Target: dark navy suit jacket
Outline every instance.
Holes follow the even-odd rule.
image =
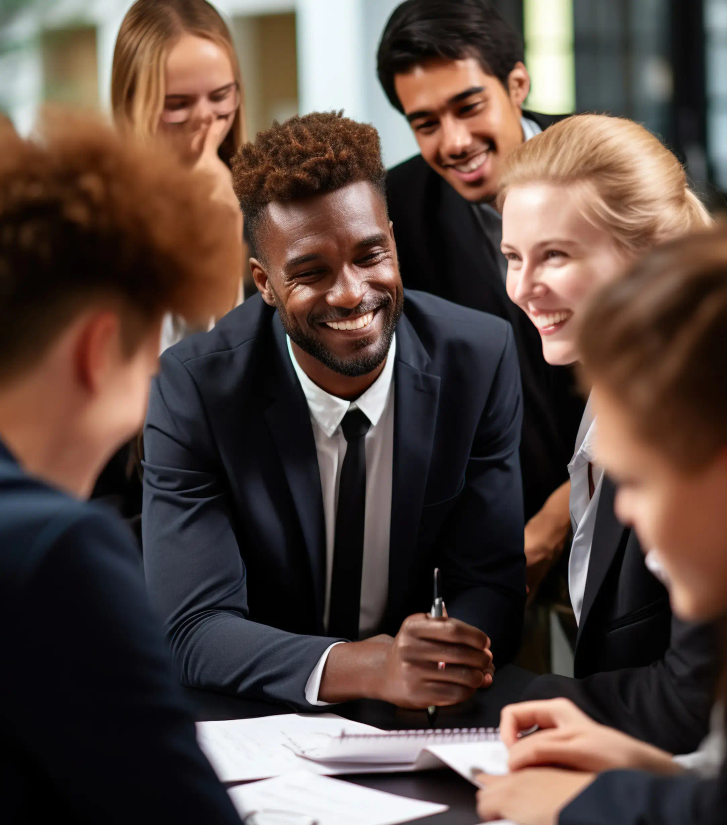
[[[477,220],[474,207],[418,155],[387,171],[386,191],[389,214],[392,221],[403,282],[407,289],[421,290],[465,306],[504,318],[512,325],[522,378],[524,407],[520,456],[523,480],[525,521],[539,511],[549,495],[568,478],[567,468],[584,408],[584,401],[577,391],[571,367],[553,367],[544,361],[540,334],[528,317],[508,298],[497,260],[501,256],[500,249],[492,249]],[[535,121],[543,129],[562,118],[525,111],[525,116]]]
[[[323,636],[325,537],[320,475],[308,407],[287,351],[284,332],[276,312],[256,296],[228,314],[212,331],[188,338],[162,355],[160,373],[153,383],[145,432],[143,549],[148,588],[163,616],[175,660],[184,684],[286,703],[297,708],[310,709],[303,692],[311,671],[332,640]],[[407,614],[430,609],[433,566],[441,567],[448,613],[489,633],[496,664],[504,664],[519,644],[525,593],[522,498],[518,454],[521,419],[521,394],[516,352],[510,327],[502,320],[424,294],[409,292],[397,330],[392,511],[388,576],[388,603],[381,631],[395,635]]]
[[[559,825],[727,825],[727,773],[724,768],[718,779],[704,780],[691,776],[663,777],[639,771],[613,771],[602,774],[587,788],[562,810],[558,818]]]
[[[28,476],[0,443],[0,671],[3,680],[0,707],[0,820],[6,825],[63,822],[153,825],[172,823],[231,825],[240,822],[225,792],[196,743],[194,725],[182,701],[159,626],[148,605],[137,549],[126,526],[100,506],[82,503]]]

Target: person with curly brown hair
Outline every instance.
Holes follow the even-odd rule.
[[[411,708],[455,704],[492,682],[495,662],[503,665],[518,647],[525,596],[522,495],[518,460],[521,414],[519,371],[511,329],[504,321],[424,294],[403,291],[383,187],[384,173],[376,130],[335,113],[316,113],[277,124],[241,148],[233,162],[234,185],[243,209],[252,270],[260,294],[231,312],[212,330],[184,341],[164,353],[152,390],[145,430],[144,561],[149,591],[164,619],[174,658],[184,684],[307,709],[368,696]],[[433,622],[428,616],[433,568],[441,568],[448,617]]]
[[[163,636],[150,608],[132,535],[108,509],[85,501],[108,457],[142,425],[150,379],[156,368],[163,313],[173,311],[193,321],[216,311],[229,300],[228,265],[238,253],[229,209],[210,201],[211,182],[156,151],[136,147],[99,122],[64,114],[47,122],[36,139],[22,140],[9,126],[0,124],[0,503],[0,659],[3,669],[3,701],[0,707],[0,766],[3,822],[12,825],[46,821],[124,823],[239,823],[232,805],[196,743],[195,730],[170,669]]]

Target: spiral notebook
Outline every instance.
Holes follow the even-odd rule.
[[[369,767],[388,767],[392,770],[421,770],[449,766],[476,785],[475,777],[481,772],[500,775],[508,772],[508,758],[507,749],[500,739],[499,730],[495,728],[455,728],[450,729],[389,731],[354,733],[343,731],[338,735],[322,734],[312,735],[298,740],[291,738],[291,747],[298,756],[323,765],[357,767],[364,771]]]

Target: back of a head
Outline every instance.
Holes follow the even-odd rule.
[[[494,76],[507,88],[508,76],[517,63],[524,61],[524,52],[521,38],[512,26],[507,23],[489,0],[405,0],[392,14],[387,23],[378,48],[377,61],[378,78],[391,104],[403,113],[394,84],[395,75],[407,72],[416,65],[430,58],[443,58],[454,60],[473,57],[477,59],[485,73]]]
[[[112,66],[111,100],[114,119],[119,128],[131,130],[137,137],[146,139],[155,135],[164,100],[164,84],[166,60],[171,49],[183,34],[190,34],[213,41],[227,52],[242,97],[242,77],[230,30],[220,14],[207,0],[136,0],[124,17],[117,37]],[[243,108],[241,104],[229,134],[222,146],[220,154],[227,162],[244,138]]]
[[[657,248],[640,260],[626,277],[616,281],[594,296],[580,323],[579,349],[588,382],[596,382],[623,405],[640,435],[667,456],[675,466],[687,469],[707,464],[727,445],[727,234],[724,228],[692,234]]]
[[[296,116],[281,124],[276,121],[270,129],[257,134],[256,140],[242,146],[232,162],[233,184],[245,217],[245,231],[253,257],[259,257],[257,236],[267,205],[273,202],[297,200],[331,192],[358,181],[369,182],[385,198],[384,189],[385,169],[382,161],[379,137],[374,127],[344,117],[340,111]]]
[[[684,169],[674,154],[644,127],[628,119],[588,113],[567,118],[527,141],[508,155],[501,175],[498,202],[501,209],[510,188],[531,184],[546,183],[575,188],[582,197],[583,215],[613,236],[615,241],[630,254],[641,254],[655,245],[689,231],[707,228],[713,224],[709,214],[689,186]]]
[[[97,119],[59,110],[48,113],[33,137],[25,140],[9,129],[0,129],[0,350],[3,354],[0,381],[8,380],[34,364],[69,323],[89,306],[105,303],[119,308],[128,349],[134,350],[139,333],[171,311],[193,322],[204,322],[232,306],[229,272],[240,263],[231,210],[211,199],[211,183],[206,177],[185,169],[162,151],[127,140]]]

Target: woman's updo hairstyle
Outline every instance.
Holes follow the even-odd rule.
[[[501,177],[498,205],[501,210],[510,188],[535,183],[575,186],[581,189],[584,216],[597,226],[612,235],[615,241],[628,255],[637,256],[658,244],[690,231],[710,228],[713,222],[707,210],[691,189],[683,167],[674,154],[644,127],[628,119],[585,113],[567,118],[527,141],[508,156]]]

